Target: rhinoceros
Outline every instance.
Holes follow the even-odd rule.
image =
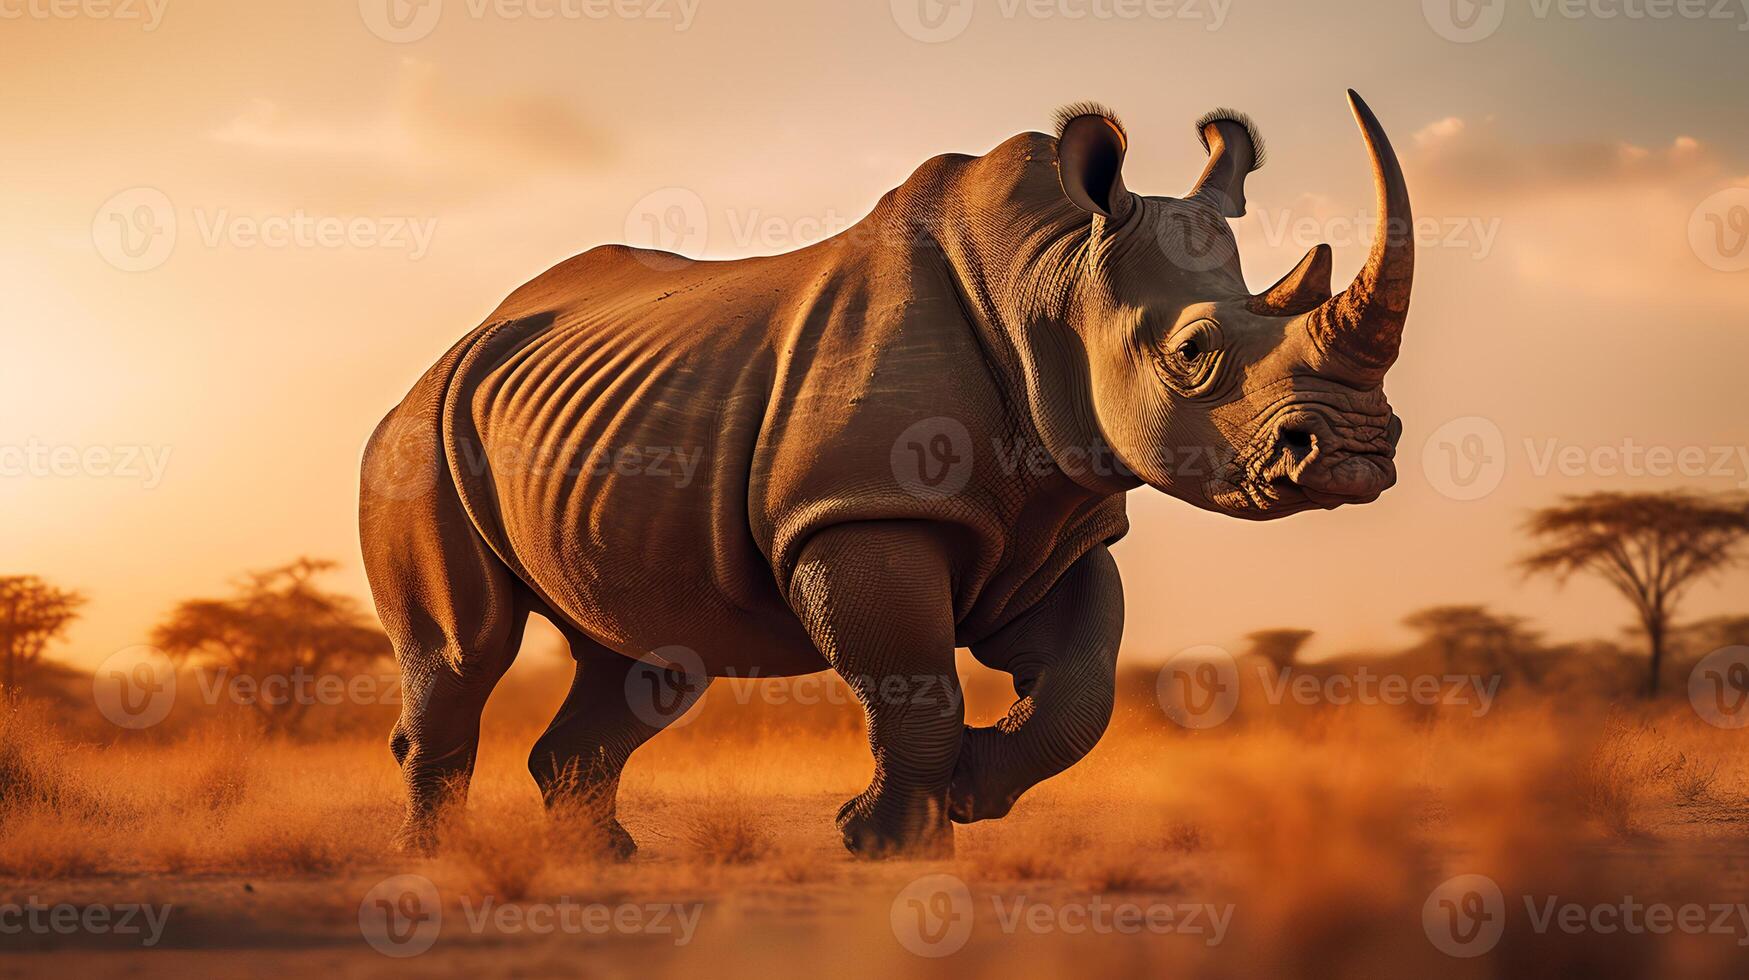
[[[371,592],[403,673],[403,708],[390,742],[409,791],[403,845],[433,847],[440,812],[466,794],[487,696],[514,658],[531,611],[551,620],[569,641],[576,675],[560,710],[532,750],[529,767],[555,817],[584,822],[623,857],[636,847],[617,819],[617,781],[632,751],[696,703],[713,676],[776,677],[835,670],[865,708],[874,775],[836,815],[845,846],[861,856],[950,852],[953,824],[1004,816],[1024,791],[1085,757],[1109,725],[1123,615],[1121,580],[1109,547],[1128,531],[1124,494],[1145,484],[1203,508],[1254,521],[1373,500],[1392,484],[1400,424],[1381,389],[1407,314],[1414,259],[1409,201],[1399,162],[1373,112],[1350,90],[1349,101],[1371,156],[1381,223],[1362,271],[1343,293],[1331,295],[1331,249],[1321,243],[1273,287],[1248,290],[1227,220],[1245,214],[1245,177],[1263,163],[1260,136],[1244,114],[1218,109],[1195,123],[1208,163],[1185,197],[1140,196],[1125,187],[1126,129],[1109,109],[1085,103],[1060,111],[1055,136],[1023,132],[984,154],[933,157],[842,234],[785,254],[716,262],[609,244],[568,259],[519,288],[426,372],[372,434],[362,462],[361,537]],[[1011,674],[1018,701],[994,726],[966,726],[954,659],[961,646],[983,665]]]

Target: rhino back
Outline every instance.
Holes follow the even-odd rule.
[[[713,669],[746,668],[755,658],[764,672],[820,670],[822,662],[778,593],[748,524],[746,496],[752,456],[771,387],[775,358],[765,332],[777,269],[759,262],[695,263],[672,256],[615,247],[592,251],[556,267],[507,298],[458,366],[445,413],[451,473],[480,532],[511,568],[559,614],[597,640],[630,656],[676,644],[694,650]]]
[[[1020,393],[1006,391],[959,284],[925,226],[952,210],[937,189],[975,158],[945,157],[931,161],[852,230],[786,256],[706,263],[616,246],[578,255],[521,288],[501,305],[457,367],[445,414],[452,470],[468,511],[491,546],[554,610],[606,645],[632,656],[667,645],[686,646],[715,671],[803,672],[825,666],[784,601],[790,575],[809,538],[828,527],[861,521],[917,520],[952,538],[956,609],[965,643],[987,634],[1037,600],[1076,557],[1127,529],[1121,497],[1092,501],[1059,472],[1029,468],[1025,454],[1039,443]],[[946,486],[920,486],[905,473],[917,444],[937,445],[947,433],[955,470]]]

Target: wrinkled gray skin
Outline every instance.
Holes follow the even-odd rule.
[[[1065,110],[1056,137],[1021,133],[982,157],[935,157],[844,235],[786,255],[713,263],[612,245],[577,256],[523,286],[427,372],[373,434],[362,467],[361,535],[374,598],[402,668],[405,699],[391,744],[409,786],[405,844],[431,846],[442,810],[466,791],[486,696],[514,657],[528,613],[546,615],[568,638],[578,669],[568,698],[529,759],[546,800],[626,856],[634,846],[616,818],[617,780],[632,751],[698,700],[712,677],[839,672],[865,707],[875,768],[868,787],[837,814],[846,846],[862,856],[948,852],[952,823],[1003,816],[1022,793],[1090,752],[1109,722],[1123,615],[1121,584],[1107,546],[1125,533],[1124,493],[1144,483],[1201,507],[1252,520],[1373,500],[1395,480],[1392,458],[1400,428],[1380,388],[1406,318],[1413,261],[1407,193],[1394,155],[1371,111],[1350,92],[1379,186],[1382,232],[1354,285],[1332,298],[1326,245],[1261,295],[1247,290],[1225,219],[1244,214],[1244,178],[1259,162],[1255,135],[1241,117],[1216,112],[1198,125],[1210,162],[1185,198],[1136,196],[1122,182],[1127,136],[1104,109]],[[953,660],[956,645],[1012,677],[1019,700],[994,727],[965,727]],[[696,480],[657,479],[640,446],[696,450]]]

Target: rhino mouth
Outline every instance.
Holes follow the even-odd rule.
[[[1241,517],[1271,519],[1311,509],[1331,509],[1348,504],[1370,503],[1396,483],[1395,449],[1401,435],[1401,421],[1387,410],[1383,415],[1338,413],[1320,407],[1301,405],[1281,411],[1258,428],[1258,433],[1246,450],[1236,456],[1229,471],[1208,486],[1208,498],[1221,509]]]

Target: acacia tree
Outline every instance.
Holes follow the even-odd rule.
[[[0,662],[0,687],[8,701],[17,700],[31,667],[35,665],[50,642],[63,634],[78,617],[78,609],[87,601],[81,593],[58,588],[33,575],[0,576]]]
[[[1679,642],[1673,645],[1684,653],[1693,656],[1701,656],[1708,652],[1727,646],[1749,646],[1749,615],[1722,615],[1686,624],[1673,632],[1673,636],[1678,638]]]
[[[1245,636],[1250,645],[1249,653],[1265,658],[1278,668],[1285,669],[1293,666],[1302,647],[1315,634],[1311,630],[1291,628],[1273,628],[1253,632]]]
[[[1749,533],[1749,504],[1740,498],[1710,496],[1684,491],[1649,494],[1598,493],[1564,498],[1561,504],[1536,511],[1526,525],[1530,533],[1543,541],[1543,547],[1520,560],[1528,573],[1547,573],[1562,581],[1581,570],[1602,577],[1633,604],[1650,653],[1646,695],[1656,696],[1676,604],[1692,585],[1737,559],[1737,548]]]
[[[1427,645],[1439,653],[1446,669],[1457,669],[1465,659],[1480,660],[1491,672],[1502,673],[1512,668],[1535,684],[1542,677],[1529,654],[1540,646],[1540,635],[1527,627],[1525,618],[1496,613],[1482,605],[1445,605],[1419,610],[1404,619],[1403,624],[1421,633]]]
[[[301,558],[287,565],[245,575],[230,598],[187,600],[177,605],[166,620],[154,630],[152,642],[174,659],[223,668],[249,684],[244,701],[257,709],[270,731],[295,731],[314,699],[308,685],[320,677],[361,668],[390,655],[389,642],[373,618],[361,611],[352,597],[320,590],[313,580],[335,566],[333,562]]]

